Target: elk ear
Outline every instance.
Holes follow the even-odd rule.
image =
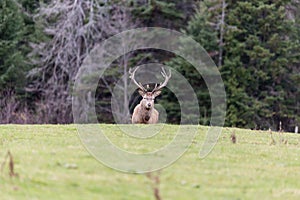
[[[161,93],[161,91],[159,90],[154,92],[153,93],[154,97],[156,97],[160,95]]]
[[[145,92],[143,90],[139,89],[138,91],[141,96],[143,97],[145,94]]]

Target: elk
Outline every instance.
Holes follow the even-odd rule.
[[[159,113],[154,107],[154,101],[157,96],[161,94],[161,89],[165,87],[171,77],[171,69],[169,72],[169,76],[166,72],[164,68],[163,67],[161,73],[164,78],[164,82],[159,84],[160,85],[156,84],[154,88],[150,93],[147,89],[150,87],[145,88],[142,84],[137,82],[135,78],[135,74],[139,67],[136,67],[133,71],[129,70],[130,77],[134,84],[138,87],[138,91],[139,93],[143,98],[140,102],[134,109],[132,117],[132,123],[135,124],[139,123],[142,124],[154,124],[158,122],[159,114]]]

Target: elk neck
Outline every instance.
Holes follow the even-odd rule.
[[[149,108],[143,107],[142,110],[143,108],[142,113],[142,117],[144,121],[149,121],[149,119],[150,119],[153,108],[154,107]]]

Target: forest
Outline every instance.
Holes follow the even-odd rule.
[[[296,126],[300,126],[300,0],[134,0],[0,0],[0,124],[64,124],[73,123],[72,106],[72,90],[75,77],[84,60],[94,47],[111,36],[130,29],[146,27],[161,27],[178,31],[192,38],[202,46],[213,60],[221,74],[225,87],[227,104],[225,126],[255,129],[266,129],[279,130],[281,123],[283,130],[293,132]],[[96,110],[99,123],[115,123],[111,107],[111,90],[119,79],[135,66],[148,63],[163,63],[175,69],[187,79],[196,93],[199,100],[200,119],[199,124],[210,125],[211,105],[209,93],[202,76],[187,62],[180,56],[155,50],[131,52],[114,61],[104,75],[99,80],[96,95]],[[157,100],[165,108],[167,115],[167,123],[174,124],[180,123],[180,109],[174,93],[165,89]],[[138,96],[128,99],[130,109],[139,101]],[[129,113],[124,113],[124,123],[128,123]]]

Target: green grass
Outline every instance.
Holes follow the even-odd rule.
[[[285,133],[272,133],[277,144],[272,144],[269,132],[225,128],[217,144],[211,153],[204,159],[199,159],[198,154],[206,133],[207,127],[199,127],[199,132],[187,152],[177,161],[172,165],[160,171],[160,192],[162,199],[169,199],[173,200],[182,199],[231,199],[300,199],[300,135]],[[100,199],[109,200],[154,199],[151,180],[144,175],[122,173],[109,168],[101,164],[86,151],[78,137],[75,125],[1,125],[0,130],[0,163],[2,163],[9,149],[14,159],[14,169],[19,177],[10,177],[7,162],[0,174],[0,198],[5,200],[16,199],[73,199]],[[113,142],[125,149],[136,148],[136,150],[144,151],[162,146],[169,141],[177,126],[167,125],[159,136],[152,138],[152,142],[144,143],[131,142],[129,137],[122,134],[116,125],[101,125]],[[231,132],[235,132],[237,143],[233,144],[230,139]],[[282,138],[288,142],[281,142]]]

